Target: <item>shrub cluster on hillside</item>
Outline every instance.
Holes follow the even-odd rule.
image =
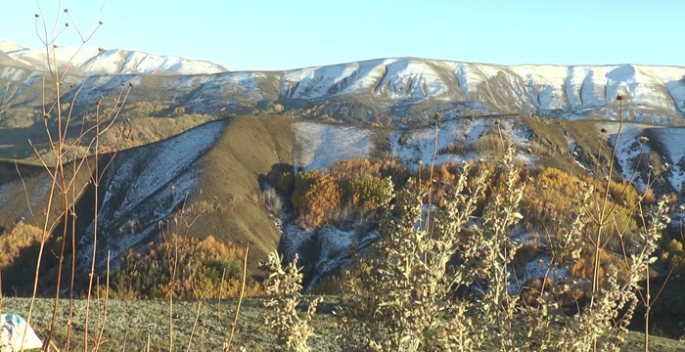
[[[367,159],[354,159],[336,163],[333,167],[327,170],[314,170],[306,172],[298,172],[295,176],[290,172],[284,172],[276,176],[276,190],[290,200],[293,209],[303,227],[312,227],[316,228],[328,223],[356,219],[368,220],[374,215],[382,196],[391,185],[387,178],[402,179],[408,177],[408,172],[405,167],[394,161],[390,160],[383,162],[372,162]]]
[[[121,260],[121,267],[112,275],[111,286],[118,296],[129,298],[146,298],[150,299],[167,298],[170,294],[179,299],[201,299],[236,296],[240,293],[242,274],[242,260],[245,255],[244,249],[234,245],[220,242],[210,236],[203,240],[177,235],[174,235],[160,243],[150,243],[142,254],[130,248],[125,252]],[[247,283],[247,295],[255,294],[260,287],[250,278]]]

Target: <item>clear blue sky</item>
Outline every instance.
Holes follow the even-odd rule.
[[[507,0],[475,1],[343,0],[339,1],[253,0],[108,0],[100,17],[105,23],[88,45],[99,47],[138,50],[159,54],[170,54],[213,61],[233,70],[275,70],[387,57],[411,56],[459,61],[511,64],[536,63],[565,64],[615,64],[624,63],[685,66],[685,0],[620,1],[608,0]],[[34,31],[34,16],[38,8],[34,0],[0,0],[0,38],[29,47],[41,46]],[[86,31],[99,13],[101,0],[62,0],[63,7],[68,7],[74,21]],[[38,0],[50,22],[55,18],[58,0]],[[72,31],[57,43],[63,45],[80,44]],[[60,27],[68,19],[61,16]]]

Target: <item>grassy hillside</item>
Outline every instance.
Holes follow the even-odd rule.
[[[193,232],[201,237],[212,235],[220,239],[250,245],[250,261],[252,269],[269,252],[276,249],[280,238],[280,234],[262,200],[259,179],[279,165],[292,165],[293,136],[292,129],[293,118],[279,116],[245,116],[231,119],[222,136],[212,149],[207,153],[203,168],[204,178],[201,189],[193,205],[198,211],[205,211],[193,228]]]

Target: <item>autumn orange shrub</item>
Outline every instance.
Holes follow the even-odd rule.
[[[43,233],[42,229],[22,222],[13,227],[12,230],[0,236],[0,268],[5,268],[14,262],[19,256],[22,249],[29,247],[40,240]]]
[[[211,236],[203,240],[195,238],[174,235],[160,243],[150,243],[142,254],[130,248],[123,254],[119,269],[112,274],[111,283],[115,295],[133,298],[147,298],[151,299],[166,298],[172,292],[177,299],[200,299],[237,296],[240,292],[242,276],[242,261],[245,255],[245,250],[235,245],[220,242]],[[247,278],[247,294],[255,294],[260,289],[252,279]]]
[[[368,159],[350,159],[352,160],[341,161],[334,164],[330,171],[330,173],[340,180],[347,180],[355,178],[361,178],[366,177],[377,178],[381,177],[381,163],[373,163]]]
[[[292,203],[297,210],[300,217],[301,226],[318,227],[336,218],[335,211],[339,209],[342,196],[342,191],[336,179],[329,174],[321,173],[316,170],[306,172],[302,172],[298,173],[295,183],[295,189],[292,198]]]
[[[301,226],[316,228],[333,221],[347,220],[361,218],[365,219],[374,212],[383,195],[395,183],[385,179],[390,176],[394,181],[396,177],[401,178],[408,175],[406,168],[393,160],[386,160],[382,162],[372,162],[367,159],[352,159],[335,163],[330,169],[299,172],[295,177],[286,172],[279,176],[276,185],[278,192],[290,198],[292,205],[300,219]]]

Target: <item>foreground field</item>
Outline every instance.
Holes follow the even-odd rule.
[[[133,301],[109,300],[105,324],[99,351],[146,351],[149,339],[150,351],[169,351],[170,340],[169,327],[169,301]],[[173,302],[173,343],[175,351],[220,351],[230,335],[237,301],[233,300],[214,301],[183,301]],[[263,322],[265,315],[272,313],[262,307],[262,298],[248,298],[243,301],[232,350],[240,351],[242,346],[246,351],[270,351],[276,339],[275,333],[267,328]],[[336,341],[335,318],[330,312],[331,304],[329,299],[321,308],[313,321],[317,337],[311,340],[312,351],[345,351]],[[31,324],[43,340],[49,328],[54,300],[40,298],[36,303]],[[83,351],[85,300],[74,300],[75,315],[71,347],[71,351]],[[60,302],[55,331],[55,339],[63,352],[66,339],[68,316],[68,299]],[[102,301],[92,305],[89,326],[89,350],[94,346],[97,333],[102,326],[104,305]],[[21,298],[4,298],[1,309],[6,313],[12,312],[27,316],[31,299]],[[650,351],[685,351],[685,346],[674,340],[650,336]],[[642,333],[629,332],[624,351],[644,351]]]

